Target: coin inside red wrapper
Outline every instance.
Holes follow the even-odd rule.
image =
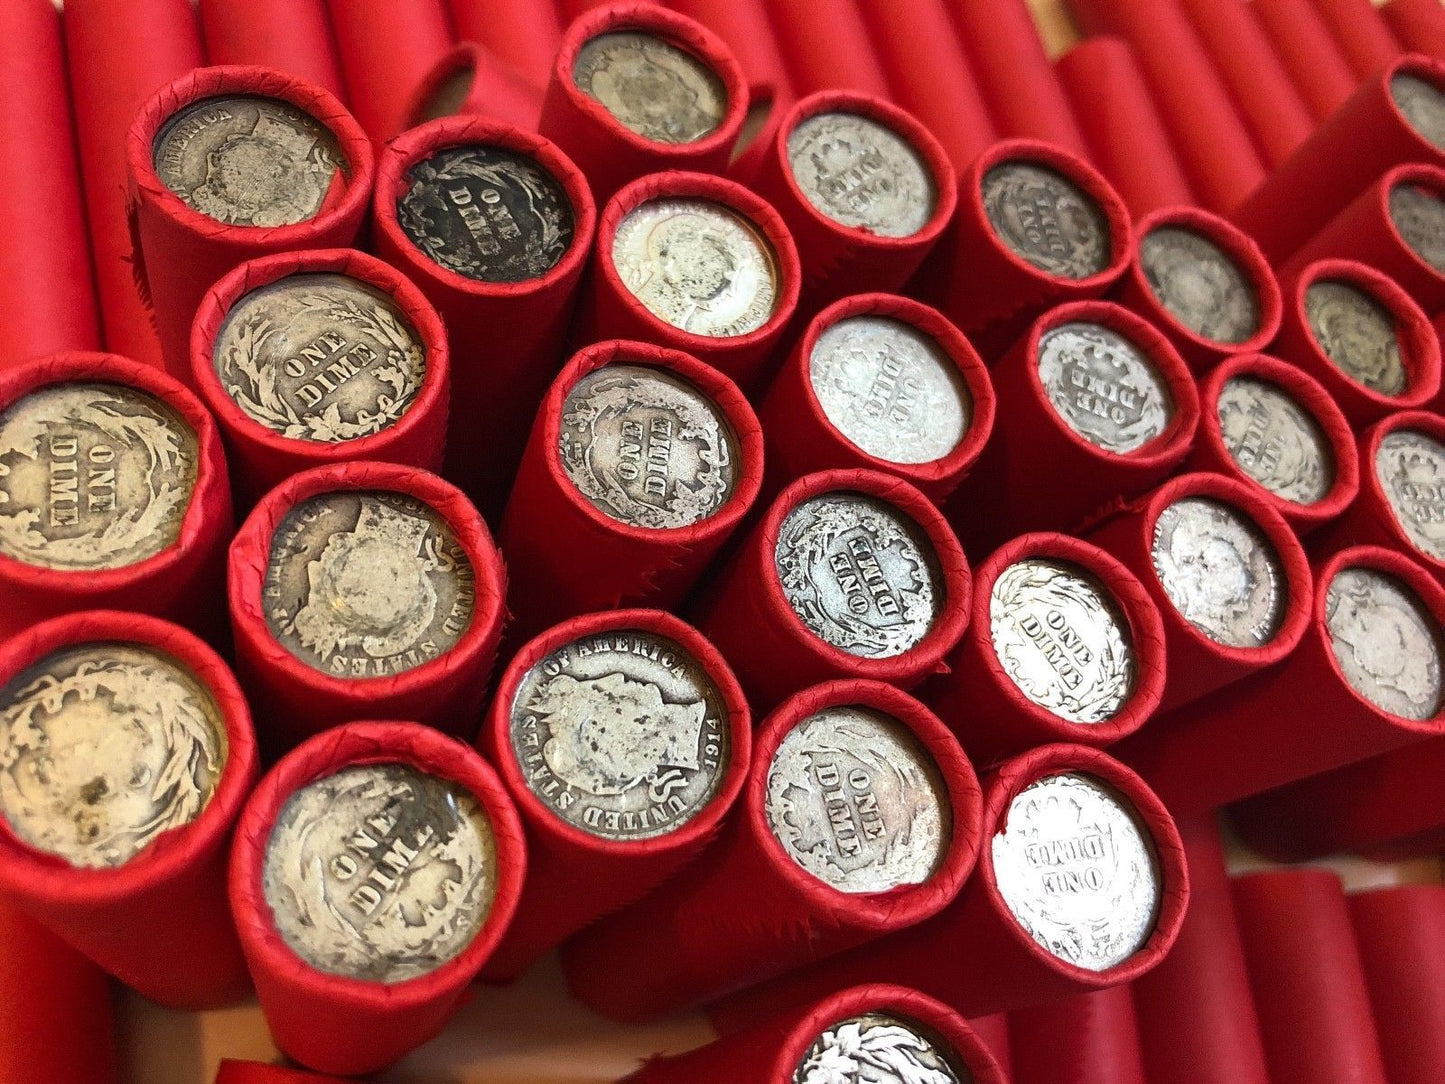
[[[1431,1023],[1445,1016],[1445,988],[1437,979],[1445,965],[1445,889],[1437,885],[1408,885],[1354,893],[1348,899],[1352,924],[1359,947],[1388,1079],[1406,1084],[1429,1084],[1445,1073],[1445,1033]]]
[[[1016,1084],[1052,1084],[1062,1079],[1081,1084],[1150,1084],[1146,1079],[1132,994],[1129,986],[1117,986],[1009,1013],[1009,1026],[1014,1055],[1010,1079]]]
[[[219,1067],[214,1084],[343,1084],[343,1078],[319,1075],[305,1071],[275,1066],[254,1062],[224,1059]]]
[[[417,87],[406,113],[409,128],[443,117],[455,115],[479,115],[528,131],[536,130],[542,106],[542,89],[485,46],[472,41],[464,41],[440,58]]]

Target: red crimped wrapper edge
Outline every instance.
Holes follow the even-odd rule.
[[[1131,987],[1125,985],[1080,994],[1060,1001],[1019,1010],[1009,1015],[1010,1038],[1013,1045],[1012,1080],[1017,1084],[1054,1084],[1063,1080],[1075,1084],[1147,1084]]]
[[[410,98],[405,114],[408,119],[407,128],[413,128],[435,118],[434,103],[452,80],[464,73],[470,73],[467,90],[460,104],[449,112],[454,115],[478,115],[528,131],[535,131],[539,125],[543,91],[485,45],[465,40],[443,55],[428,71]]]
[[[226,1059],[221,1062],[214,1084],[346,1084],[342,1078],[253,1062]]]
[[[1445,968],[1445,887],[1434,885],[1408,885],[1356,893],[1348,898],[1352,923],[1360,952],[1387,1074],[1392,1084],[1433,1084],[1445,1075],[1445,1030],[1437,1026],[1445,1016],[1445,985],[1437,981]]]

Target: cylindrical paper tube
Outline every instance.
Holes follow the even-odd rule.
[[[1397,887],[1358,893],[1347,899],[1362,962],[1387,1075],[1391,1084],[1433,1084],[1445,1077],[1445,986],[1440,977],[1445,974],[1445,889],[1435,884]]]
[[[562,24],[554,5],[536,0],[449,0],[449,12],[459,40],[481,45],[532,83],[543,87],[548,80],[553,62],[561,42]]]
[[[763,0],[669,0],[668,7],[706,26],[725,42],[739,63],[751,88],[769,87],[779,103],[793,98],[786,68],[778,42],[774,39]]]
[[[406,109],[406,129],[443,117],[457,115],[480,116],[530,132],[538,127],[543,98],[542,83],[531,82],[485,47],[473,42],[462,42],[443,55],[418,83]]]
[[[1381,9],[1382,15],[1398,42],[1410,51],[1445,60],[1445,8],[1435,0],[1389,0]]]
[[[337,53],[325,0],[252,0],[240,5],[231,0],[199,0],[199,10],[209,63],[220,65],[256,65],[283,71],[329,91],[340,100],[346,98]],[[384,34],[390,45],[396,41],[394,32]]]
[[[889,96],[887,77],[874,51],[868,26],[857,0],[837,0],[829,5],[826,18],[819,18],[819,9],[807,0],[765,0],[775,39],[786,64],[793,92],[800,97],[825,90],[846,89],[885,99]]]
[[[254,1062],[224,1059],[219,1067],[214,1084],[347,1084],[342,1078],[320,1075],[306,1071],[273,1066]]]
[[[1340,50],[1356,76],[1362,79],[1370,77],[1396,60],[1403,50],[1371,0],[1312,0],[1314,7],[1332,34]]]
[[[1137,1024],[1129,986],[1118,986],[1011,1013],[1009,1020],[1014,1084],[1059,1084],[1062,1080],[1074,1084],[1146,1084]]]
[[[1317,122],[1327,121],[1355,90],[1357,78],[1318,13],[1307,0],[1249,0],[1252,10],[1307,107]]]
[[[455,44],[443,0],[326,0],[348,99],[364,132],[379,144],[399,134],[407,125],[407,112],[417,86],[440,57]]]
[[[1011,1079],[1012,1063],[1008,1018],[1007,1013],[996,1013],[986,1016],[973,1018],[969,1022],[975,1033],[998,1063],[1005,1074],[1005,1080]]]

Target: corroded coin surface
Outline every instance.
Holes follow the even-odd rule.
[[[943,862],[949,846],[952,826],[947,792],[934,761],[913,733],[891,716],[866,706],[851,705],[824,709],[800,722],[782,738],[769,767],[765,810],[769,828],[790,858],[808,873],[843,893],[870,894],[927,882]]]
[[[179,111],[159,132],[153,144],[153,161],[159,179],[189,207],[218,221],[240,226],[273,227],[294,224],[314,218],[347,164],[333,131],[288,101],[258,96],[205,98]]]
[[[615,363],[592,371],[576,383],[566,396],[558,439],[558,456],[570,480],[587,500],[610,517],[630,525],[654,529],[680,528],[714,515],[731,497],[740,469],[737,440],[726,417],[712,401],[691,383],[659,369]]]
[[[1157,300],[1186,327],[1202,337],[1221,343],[1241,343],[1258,332],[1260,324],[1260,304],[1250,280],[1231,256],[1210,239],[1188,228],[1162,227],[1150,231],[1140,240],[1139,257],[1149,288]]]
[[[198,440],[190,426],[161,401],[140,390],[111,384],[69,383],[48,386],[25,396],[0,413],[0,553],[30,565],[65,570],[94,570],[124,567],[149,558],[175,544],[191,501],[198,471]]]
[[[728,713],[723,697],[705,668],[680,644],[651,632],[626,628],[589,636],[562,646],[532,666],[519,684],[510,708],[510,741],[529,789],[560,819],[594,836],[619,841],[649,839],[675,832],[710,805],[733,762]]]
[[[262,603],[269,631],[283,647],[309,666],[339,678],[367,678],[392,675],[415,668],[451,650],[470,626],[476,601],[475,569],[449,525],[433,509],[409,495],[379,491],[336,491],[305,500],[288,513],[273,535],[262,591]]]
[[[1380,486],[1400,527],[1416,548],[1438,561],[1445,561],[1445,445],[1425,433],[1408,429],[1398,429],[1386,435],[1380,443],[1374,465]]]
[[[410,240],[438,265],[467,278],[486,282],[515,283],[542,277],[561,260],[573,243],[576,228],[572,205],[559,181],[533,158],[494,146],[466,145],[445,148],[414,166],[407,175],[409,186],[397,202],[397,221]]]
[[[1012,799],[1004,829],[991,840],[992,863],[999,892],[1017,921],[1039,945],[1069,964],[1093,971],[1105,971],[1124,962],[1142,947],[1153,933],[1161,906],[1162,878],[1152,837],[1131,802],[1107,783],[1083,773],[1061,773],[1033,782]]]
[[[201,682],[176,660],[147,646],[100,641],[53,652],[12,679],[0,692],[0,814],[19,840],[81,868],[114,868],[128,863],[164,832],[193,822],[209,804],[219,783],[228,755],[227,733],[218,706]]]
[[[1080,436],[1106,451],[1122,454],[1134,451],[1162,434],[1174,415],[1175,403],[1164,377],[1149,358],[1135,344],[1103,325],[1076,322],[1059,326],[1044,335],[1039,345],[1038,375],[1046,394],[1063,421]]]
[[[1107,721],[1118,712],[1132,695],[1136,680],[1136,663],[1129,625],[1106,588],[1084,569],[1070,563],[1028,557],[1009,566],[995,579],[990,598],[990,631],[994,651],[1007,675],[1028,699],[1072,723],[1091,724]]]
[[[1347,682],[1361,696],[1386,712],[1412,720],[1432,719],[1442,707],[1442,640],[1440,627],[1413,590],[1394,577],[1370,568],[1355,567],[1342,570],[1329,584],[1326,597],[1326,623],[1333,654]]]
[[[1095,200],[1069,179],[1047,167],[1021,161],[1010,161],[991,168],[982,180],[984,210],[995,233],[1013,253],[1040,270],[1057,277],[1076,280],[1088,278],[1107,269],[1111,261],[1112,240],[1107,217]]]
[[[808,361],[811,387],[830,424],[865,453],[898,464],[923,464],[944,458],[958,446],[971,424],[973,403],[959,371],[937,341],[909,323],[883,316],[853,316],[833,323],[818,336]]]
[[[429,973],[463,952],[485,924],[498,885],[497,854],[492,828],[476,797],[459,785],[399,763],[381,763],[344,769],[294,792],[282,807],[265,849],[262,889],[278,933],[295,953],[319,971],[367,981],[393,984]]]
[[[1389,206],[1391,221],[1405,242],[1419,257],[1441,273],[1445,273],[1445,200],[1436,192],[1411,184],[1400,184],[1392,188],[1389,197]]]
[[[1335,365],[1352,380],[1383,395],[1398,396],[1407,389],[1408,379],[1402,356],[1395,318],[1377,299],[1357,287],[1341,281],[1326,280],[1311,284],[1306,290],[1305,309],[1312,334],[1321,348]]]
[[[803,120],[788,134],[787,149],[791,174],[810,204],[825,216],[841,224],[885,237],[908,237],[921,231],[933,217],[937,203],[937,184],[922,156],[910,143],[884,124],[854,112],[818,113]]]
[[[1445,150],[1445,93],[1431,83],[1416,76],[1404,73],[1393,75],[1390,84],[1391,94],[1396,104],[1414,129],[1425,139],[1436,147]]]
[[[944,1040],[917,1024],[881,1011],[844,1019],[826,1028],[811,1045],[793,1074],[792,1084],[973,1084],[974,1078],[958,1061],[956,1055]]]
[[[920,527],[892,505],[858,493],[837,492],[817,496],[798,505],[784,519],[775,548],[775,566],[786,600],[812,634],[846,653],[867,658],[895,657],[912,649],[928,635],[945,605],[943,578],[932,545]]]
[[[1265,380],[1241,375],[1227,380],[1219,393],[1216,409],[1224,446],[1240,469],[1269,492],[1300,505],[1311,505],[1323,499],[1333,488],[1336,468],[1333,451],[1318,422],[1284,390]]]
[[[573,79],[578,88],[597,101],[624,127],[654,142],[670,144],[692,143],[704,138],[720,127],[729,108],[725,83],[711,67],[689,53],[653,35],[635,31],[604,33],[584,43],[573,66]]]

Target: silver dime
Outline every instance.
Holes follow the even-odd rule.
[[[727,705],[708,672],[684,647],[669,639],[644,630],[624,629],[591,635],[564,645],[534,664],[520,681],[510,707],[510,743],[529,789],[560,819],[596,837],[621,841],[649,839],[673,833],[705,810],[718,792],[733,760]]]
[[[566,395],[558,439],[558,455],[569,478],[585,498],[605,514],[625,524],[653,529],[681,528],[715,515],[731,497],[740,468],[737,440],[724,413],[694,385],[663,370],[615,363],[593,371],[577,382]]]
[[[825,1029],[811,1045],[792,1075],[792,1084],[973,1084],[974,1076],[961,1066],[947,1043],[924,1027],[887,1013],[873,1012],[839,1021]]]
[[[1062,420],[1081,437],[1100,448],[1120,455],[1132,452],[1163,434],[1174,414],[1175,405],[1167,383],[1150,358],[1132,342],[1108,328],[1097,324],[1077,322],[1062,325],[1045,334],[1039,344],[1038,374],[1046,394]]]
[[[727,207],[708,200],[681,198],[650,200],[631,210],[618,226],[610,255],[623,284],[654,316],[675,327],[704,337],[741,337],[765,325],[773,317],[779,288],[777,262],[771,244],[745,219]]]
[[[198,475],[198,440],[190,426],[161,401],[142,391],[114,384],[68,383],[49,386],[27,394],[0,413],[0,553],[30,565],[63,570],[95,570],[125,567],[155,555],[177,543]]]
[[[982,180],[983,207],[994,231],[1013,253],[1037,268],[1056,277],[1078,280],[1103,272],[1111,262],[1112,244],[1108,218],[1094,199],[1066,177],[1048,167],[1020,161],[1010,161],[991,168]]]
[[[1374,465],[1378,481],[1398,524],[1414,547],[1438,561],[1445,561],[1445,445],[1425,433],[1408,429],[1398,429],[1387,434],[1380,442]]]
[[[1435,717],[1442,708],[1442,642],[1440,626],[1414,592],[1397,578],[1370,568],[1354,567],[1340,571],[1328,586],[1326,597],[1326,624],[1333,654],[1348,684],[1365,699],[1386,712],[1408,719],[1425,720]]]
[[[405,672],[440,656],[455,646],[471,624],[476,600],[475,570],[449,525],[430,507],[409,495],[378,491],[338,491],[312,497],[293,508],[277,528],[271,542],[262,593],[262,604],[269,631],[287,651],[316,670],[341,678],[372,678]]]
[[[1389,195],[1389,206],[1391,221],[1406,244],[1423,260],[1439,272],[1445,275],[1445,201],[1437,192],[1412,184],[1399,184],[1392,188]]]
[[[1136,682],[1137,666],[1129,627],[1115,600],[1093,576],[1074,564],[1046,559],[1028,558],[1008,566],[995,580],[990,597],[990,632],[994,652],[1008,677],[1029,700],[1069,721],[1082,724],[1102,723],[1114,717],[1131,696]]]
[[[892,505],[859,493],[833,492],[809,499],[790,511],[781,526],[775,549],[775,564],[781,587],[791,608],[810,632],[840,650],[866,659],[899,656],[917,646],[929,633],[946,605],[943,580],[933,547],[921,528]]]
[[[1418,134],[1437,148],[1445,151],[1445,93],[1431,83],[1414,75],[1399,73],[1391,77],[1390,90],[1395,103]]]
[[[569,251],[575,236],[574,212],[568,196],[556,178],[531,157],[493,146],[468,145],[445,148],[413,166],[407,175],[408,186],[396,205],[397,221],[410,240],[438,265],[474,281],[515,283],[543,277]]]
[[[1393,316],[1375,297],[1344,281],[1325,280],[1313,283],[1306,290],[1305,306],[1307,319],[1314,338],[1333,363],[1350,379],[1382,395],[1398,396],[1407,389],[1408,379],[1402,356],[1397,326]]]
[[[936,341],[909,323],[883,316],[854,316],[832,323],[818,337],[809,358],[809,378],[814,393],[826,417],[841,434],[867,454],[893,463],[918,464],[933,462],[950,454],[963,439],[972,421],[973,401],[956,366]]]
[[[719,129],[728,111],[727,89],[719,76],[707,64],[677,46],[645,32],[625,31],[602,34],[587,41],[580,49],[571,74],[577,87],[601,104],[622,126],[654,142],[673,144],[693,143]]]
[[[477,799],[462,786],[396,762],[346,768],[297,790],[283,805],[266,845],[262,875],[263,892],[276,929],[290,949],[317,970],[354,979],[391,984],[427,974],[465,951],[486,922],[497,889],[498,863],[492,828]]]
[[[1229,454],[1242,471],[1274,495],[1305,506],[1321,501],[1333,488],[1336,468],[1333,451],[1318,422],[1285,391],[1266,380],[1247,376],[1229,378],[1220,391],[1216,407],[1222,440]]]
[[[275,227],[303,222],[315,217],[347,164],[334,133],[318,120],[288,102],[258,95],[204,98],[177,112],[158,133],[153,144],[153,162],[159,179],[178,197],[195,211],[227,224],[258,227]]]
[[[887,237],[909,237],[921,231],[933,218],[937,203],[937,184],[922,156],[908,141],[880,122],[853,112],[818,113],[805,119],[788,134],[787,151],[792,176],[809,203],[823,215],[843,225]]]
[[[0,692],[0,814],[19,840],[80,868],[114,868],[130,862],[164,832],[194,822],[213,798],[228,757],[225,725],[212,695],[190,671],[166,654],[137,644],[98,642],[52,652],[12,679]]]
[[[1150,231],[1141,239],[1139,247],[1140,263],[1152,294],[1180,323],[1202,337],[1221,343],[1242,343],[1257,333],[1260,327],[1260,304],[1252,283],[1232,257],[1210,239],[1188,228],[1162,227]]]

